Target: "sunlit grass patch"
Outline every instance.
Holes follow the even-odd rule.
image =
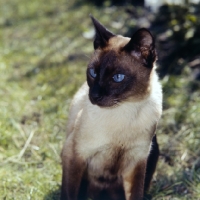
[[[0,181],[0,199],[58,199],[61,179],[60,153],[65,138],[68,113],[68,109],[73,95],[85,80],[85,70],[93,49],[92,38],[92,26],[89,16],[90,12],[114,32],[122,34],[128,31],[127,23],[134,24],[137,19],[129,20],[123,8],[96,8],[92,4],[81,6],[80,2],[60,0],[56,1],[31,1],[19,0],[9,1],[2,0],[0,4],[0,94]],[[199,136],[200,128],[199,124],[200,118],[200,97],[199,82],[191,79],[187,65],[181,76],[167,76],[162,80],[164,96],[164,112],[157,131],[161,154],[151,191],[154,199],[200,199],[200,161],[199,157],[200,153]]]

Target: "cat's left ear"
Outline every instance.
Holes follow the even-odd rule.
[[[109,31],[99,22],[91,15],[89,16],[91,17],[95,30],[94,46],[94,49],[101,48],[105,47],[107,45],[108,41],[111,37],[115,36],[114,34]]]
[[[156,56],[155,45],[154,39],[150,32],[146,29],[145,28],[141,28],[132,36],[130,41],[126,45],[123,49],[124,50],[128,52],[132,55],[143,59],[145,65],[152,67],[153,62],[156,60]]]

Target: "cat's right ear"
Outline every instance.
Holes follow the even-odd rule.
[[[155,44],[154,39],[150,32],[146,29],[145,28],[141,28],[133,35],[128,43],[123,49],[124,50],[135,56],[139,58],[143,58],[144,63],[149,66],[152,66],[152,64],[156,59]]]
[[[111,37],[115,36],[114,34],[109,31],[99,22],[91,15],[89,16],[91,17],[95,30],[94,46],[94,49],[101,48],[105,47],[107,45],[108,41]]]

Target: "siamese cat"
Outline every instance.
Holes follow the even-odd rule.
[[[68,134],[61,154],[63,170],[61,192],[61,200],[85,200],[89,198],[93,200],[139,200],[143,198],[144,192],[148,190],[156,165],[158,159],[159,151],[155,133],[156,127],[162,112],[162,91],[155,68],[156,54],[154,40],[150,32],[144,28],[140,29],[130,38],[114,34],[107,30],[104,26],[91,16],[96,32],[94,42],[94,53],[88,65],[86,74],[87,78],[87,82],[79,89],[74,98],[70,109],[68,125]]]

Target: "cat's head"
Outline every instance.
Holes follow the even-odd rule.
[[[118,105],[122,102],[127,101],[138,101],[145,98],[149,94],[150,90],[151,73],[156,59],[154,40],[150,32],[144,28],[140,29],[130,38],[124,37],[119,35],[115,35],[109,31],[101,24],[95,19],[91,16],[96,32],[94,42],[94,53],[88,65],[87,72],[87,80],[89,87],[89,98],[92,104],[97,105],[101,107],[110,107]]]

